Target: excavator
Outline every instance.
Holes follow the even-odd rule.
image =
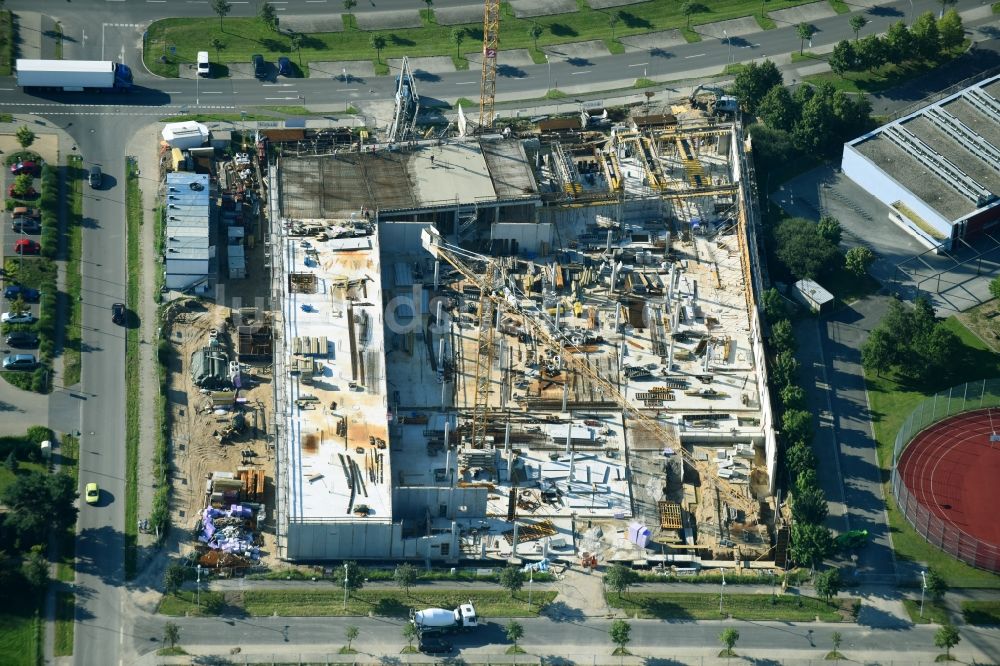
[[[705,85],[699,85],[694,89],[689,97],[689,102],[693,108],[703,108],[711,112],[722,114],[730,114],[735,113],[738,109],[738,101],[736,97],[728,94],[721,88]]]

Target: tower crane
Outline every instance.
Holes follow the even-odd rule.
[[[517,315],[538,341],[551,349],[560,351],[563,362],[587,377],[626,414],[658,437],[661,443],[678,451],[686,463],[697,471],[705,484],[714,487],[719,494],[719,499],[742,511],[749,518],[760,515],[760,503],[746,491],[741,491],[725,480],[714,475],[706,462],[698,460],[681,445],[675,430],[645,413],[629,402],[614,382],[600,375],[586,359],[572,352],[575,346],[566,335],[559,331],[544,310],[532,305],[529,311],[520,304],[528,299],[519,298],[515,286],[501,274],[493,258],[475,253],[446,242],[434,227],[427,227],[422,233],[422,246],[436,258],[445,260],[470,282],[479,285],[482,304],[491,301],[496,311]],[[480,363],[484,359],[481,345],[477,358],[477,386],[473,430],[477,431],[475,417],[479,417],[484,430],[488,407],[485,399],[480,404],[480,398],[488,398],[488,393],[480,394]],[[480,345],[488,338],[492,349],[493,332],[484,333],[482,327],[493,329],[493,321],[480,317]],[[480,313],[487,309],[481,305]],[[488,389],[488,365],[486,377]]]
[[[497,71],[496,60],[499,44],[500,14],[500,0],[485,0],[484,9],[482,65],[479,126],[482,131],[492,128],[494,117],[494,107]]]

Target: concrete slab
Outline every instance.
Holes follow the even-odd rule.
[[[761,32],[762,28],[758,25],[755,19],[751,16],[699,25],[694,28],[700,35],[723,39],[725,34],[732,37],[751,34]]]
[[[606,8],[624,6],[644,2],[647,0],[587,0],[587,4],[593,9],[597,10]]]
[[[347,83],[375,76],[373,60],[363,60],[361,61],[309,61],[310,78],[329,78],[342,79],[346,70]]]
[[[397,28],[404,28],[421,27],[422,23],[418,9],[409,10],[366,12],[355,15],[358,28],[362,30],[377,30]]]
[[[440,73],[450,73],[456,71],[454,64],[450,56],[431,56],[427,57],[415,57],[409,58],[409,65],[415,76],[419,86],[420,76],[420,72],[435,74]],[[402,59],[388,59],[389,69],[395,71],[401,68]]]
[[[669,30],[619,38],[619,40],[625,47],[625,51],[628,52],[663,50],[665,48],[688,43],[679,30]]]
[[[567,59],[610,56],[610,52],[603,40],[592,40],[590,41],[566,43],[548,47],[543,47],[541,50],[546,53],[552,58],[560,58]]]
[[[531,57],[528,49],[513,49],[509,50],[501,50],[497,55],[497,62],[498,66],[514,68],[518,68],[526,66],[531,66],[536,64]],[[480,51],[464,54],[470,64],[470,69],[475,69],[481,66],[482,62],[482,55]]]
[[[280,25],[282,29],[302,33],[327,32],[341,32],[345,29],[341,14],[332,14],[328,15],[282,15],[280,18]]]
[[[785,9],[768,12],[768,16],[773,19],[776,23],[783,24],[790,24],[795,25],[800,23],[812,21],[837,15],[828,2],[824,1],[811,3]]]
[[[35,59],[42,58],[42,19],[43,15],[37,12],[26,12],[20,11],[14,13],[13,17],[15,24],[15,36],[17,56],[21,58]]]
[[[232,63],[224,63],[229,70],[229,77],[233,79],[251,79],[255,78],[252,65],[248,62],[234,62]]]
[[[443,25],[476,24],[482,22],[483,12],[483,8],[479,6],[463,6],[459,7],[434,8],[434,17],[436,22]]]
[[[577,5],[575,0],[511,0],[510,4],[514,9],[515,16],[519,18],[552,15],[573,12],[577,11]]]

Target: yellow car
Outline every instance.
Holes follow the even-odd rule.
[[[98,502],[100,495],[100,491],[97,483],[91,482],[86,485],[85,494],[85,499],[88,504],[95,504]]]

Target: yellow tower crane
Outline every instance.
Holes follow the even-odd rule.
[[[494,107],[496,84],[496,59],[499,46],[500,12],[500,0],[485,0],[483,30],[483,42],[480,111],[479,124],[480,131],[485,131],[491,129],[494,121]]]

